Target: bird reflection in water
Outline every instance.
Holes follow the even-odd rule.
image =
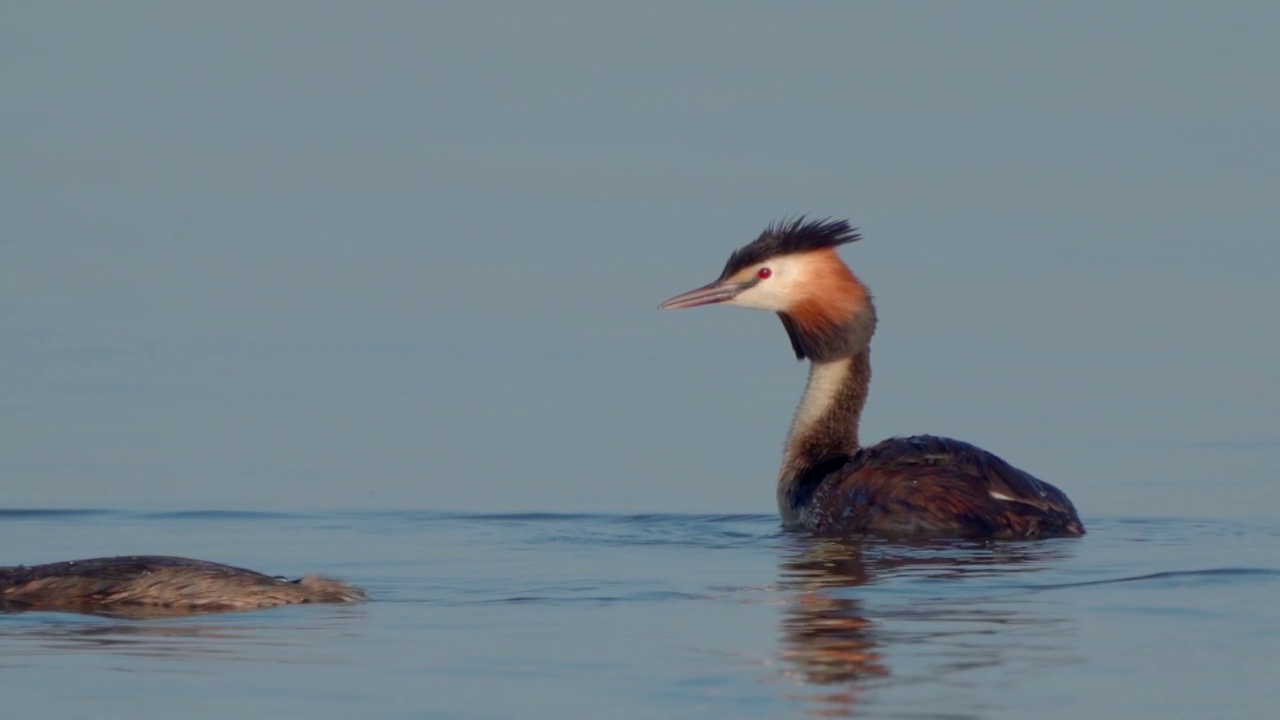
[[[968,594],[948,598],[941,586],[934,596],[878,594],[872,607],[857,589],[903,579],[976,581],[1041,570],[1066,556],[1071,548],[1057,543],[945,540],[846,540],[797,536],[780,564],[780,587],[786,595],[781,625],[782,645],[780,655],[786,677],[803,685],[806,691],[795,696],[807,705],[809,715],[821,717],[854,717],[871,689],[900,680],[886,657],[900,646],[935,643],[943,664],[928,669],[928,675],[1003,663],[999,645],[968,642],[973,633],[1015,632],[1008,643],[1023,643],[1027,639],[1013,629],[1034,622],[1038,632],[1057,633],[1066,620],[1049,617],[1027,617],[1026,608],[1014,609],[1019,603],[998,602],[1024,589],[1006,583],[981,598]],[[1052,664],[1063,660],[1060,642],[1042,659]],[[898,621],[924,621],[903,633]]]
[[[259,661],[268,656],[273,663],[288,663],[294,656],[281,649],[324,646],[317,638],[343,632],[347,620],[363,617],[363,610],[351,608],[334,608],[323,612],[293,617],[276,615],[271,621],[245,616],[153,612],[95,613],[96,619],[59,620],[54,612],[38,618],[28,615],[0,616],[0,646],[5,649],[6,667],[43,666],[45,653],[66,651],[100,653],[113,656],[181,661]],[[314,663],[326,661],[322,653],[308,652],[296,662]]]

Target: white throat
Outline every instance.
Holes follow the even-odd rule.
[[[851,370],[849,361],[845,359],[823,363],[812,363],[805,390],[794,417],[790,430],[789,437],[795,437],[808,431],[815,423],[820,422],[830,409],[841,387]]]

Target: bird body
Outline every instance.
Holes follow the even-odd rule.
[[[796,484],[784,515],[791,525],[824,534],[868,532],[884,535],[944,535],[1004,538],[1026,538],[1083,534],[1084,530],[1068,498],[1060,490],[1016,468],[991,453],[959,440],[928,435],[889,439],[860,450],[808,488]]]
[[[167,556],[124,556],[60,562],[32,566],[0,567],[0,611],[36,610],[134,615],[191,613],[257,609],[297,603],[354,603],[367,599],[365,591],[325,577],[310,575],[295,581],[208,561]]]
[[[778,480],[778,505],[784,525],[825,534],[943,535],[1018,538],[1084,534],[1084,528],[1070,500],[1058,489],[1010,465],[997,456],[960,441],[930,436],[890,439],[865,448],[859,442],[859,425],[871,378],[870,342],[876,326],[876,314],[870,293],[837,254],[835,247],[860,239],[846,221],[807,221],[802,218],[768,227],[756,240],[733,253],[717,281],[667,300],[660,308],[677,309],[720,303],[777,312],[798,359],[811,361],[808,383],[789,430]]]

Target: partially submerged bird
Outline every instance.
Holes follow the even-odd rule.
[[[660,309],[682,309],[717,303],[773,311],[779,315],[797,358],[811,360],[809,379],[786,441],[776,496],[784,525],[825,534],[947,535],[1010,538],[1081,535],[1086,532],[1070,500],[1059,489],[1014,467],[993,454],[957,440],[931,436],[893,438],[868,447],[861,446],[858,432],[871,374],[870,343],[877,321],[870,293],[837,254],[836,248],[861,237],[846,221],[800,219],[771,225],[754,241],[732,253],[717,281],[667,300]]]
[[[246,569],[194,559],[162,556],[124,556],[61,562],[32,566],[0,567],[0,611],[36,610],[112,614],[146,614],[148,610],[174,614],[246,610],[300,603],[354,603],[368,599],[364,590],[314,574],[296,580],[274,577]]]

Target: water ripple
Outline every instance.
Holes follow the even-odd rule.
[[[1164,581],[1192,580],[1194,584],[1220,584],[1221,580],[1251,579],[1255,578],[1274,579],[1280,578],[1280,570],[1268,568],[1212,568],[1208,569],[1183,571],[1167,571],[1115,578],[1075,582],[1038,585],[1027,585],[1027,589],[1048,590],[1155,581],[1163,585],[1173,584]]]
[[[121,514],[117,511],[98,509],[63,509],[59,508],[39,509],[11,508],[0,508],[0,519],[35,519],[82,518],[92,516],[103,516]]]

